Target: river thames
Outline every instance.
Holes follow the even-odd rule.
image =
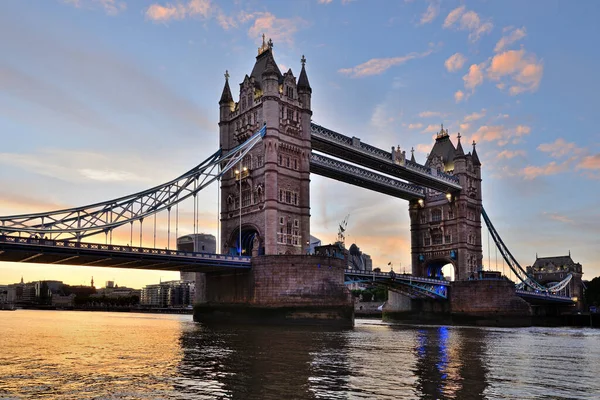
[[[208,327],[195,324],[189,315],[17,310],[0,312],[0,398],[115,399],[504,399],[600,399],[600,330],[563,328],[520,328],[516,329],[391,325],[374,320],[357,320],[353,330],[327,330],[311,328],[228,326]]]

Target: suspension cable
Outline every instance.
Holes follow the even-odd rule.
[[[142,244],[142,240],[143,224],[143,218],[140,218],[140,245],[138,246],[143,247]]]
[[[153,244],[153,248],[156,248],[156,223],[157,213],[154,213],[154,230],[153,234],[154,234]]]
[[[170,207],[166,210],[168,210],[168,235],[167,244],[167,248],[170,249],[170,223],[171,219],[170,215],[171,209]]]

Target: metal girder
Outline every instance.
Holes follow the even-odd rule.
[[[412,183],[443,192],[462,190],[457,177],[440,172],[432,173],[431,169],[419,164],[406,160],[400,164],[393,162],[391,153],[362,142],[357,138],[351,138],[311,122],[311,141],[312,149],[370,168],[374,170],[400,178]]]
[[[310,172],[340,181],[386,194],[408,200],[425,198],[425,190],[421,187],[404,182],[337,160],[315,153],[311,153],[310,162]]]
[[[410,293],[419,297],[425,297],[437,299],[447,299],[449,282],[430,278],[413,277],[412,275],[398,274],[381,273],[370,271],[346,270],[345,275],[345,280],[346,284],[357,283],[364,283],[381,284],[393,289]]]
[[[147,217],[163,210],[169,210],[178,203],[192,196],[196,196],[198,192],[222,176],[241,160],[263,137],[266,132],[265,125],[245,142],[225,153],[220,149],[200,164],[174,180],[147,190],[134,194],[111,200],[85,206],[49,212],[0,217],[0,234],[9,235],[22,234],[48,236],[53,239],[80,239],[100,233],[106,233],[115,228],[136,221],[142,221]]]

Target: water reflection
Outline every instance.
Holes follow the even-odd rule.
[[[413,373],[417,376],[416,388],[420,399],[426,400],[433,399],[485,399],[484,393],[487,386],[486,375],[487,369],[483,360],[485,353],[485,331],[477,329],[440,327],[418,328],[414,352],[417,360]]]
[[[332,388],[343,393],[350,373],[346,356],[347,350],[342,331],[318,330],[314,328],[251,327],[247,326],[200,326],[195,329],[183,331],[179,341],[184,352],[178,368],[180,376],[173,385],[178,392],[192,395],[196,398],[269,399],[315,399],[323,387]],[[337,398],[331,392],[329,398]]]
[[[206,327],[193,323],[189,316],[18,310],[0,316],[0,398],[30,398],[85,399],[110,398],[153,399],[390,399],[455,399],[459,400],[504,399],[597,399],[600,387],[597,375],[600,362],[600,329],[532,328],[528,329],[390,326],[376,321],[358,321],[355,329],[326,331],[312,328],[255,327],[240,326]]]

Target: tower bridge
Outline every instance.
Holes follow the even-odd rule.
[[[312,92],[303,55],[299,77],[295,77],[291,69],[282,74],[274,59],[272,42],[263,42],[251,72],[240,84],[238,102],[234,101],[227,72],[219,106],[219,128],[220,148],[206,160],[174,180],[145,191],[88,206],[50,212],[0,217],[0,261],[8,261],[194,271],[205,274],[197,318],[248,312],[248,307],[272,315],[273,310],[287,310],[284,318],[303,319],[307,315],[346,323],[351,320],[352,308],[344,282],[373,279],[410,299],[425,297],[443,301],[450,299],[452,309],[467,314],[480,312],[471,302],[471,293],[489,290],[477,278],[482,266],[481,221],[483,217],[503,257],[522,283],[517,293],[512,282],[503,279],[492,294],[475,302],[487,310],[506,311],[504,304],[514,304],[518,297],[535,298],[563,289],[571,277],[547,287],[538,283],[516,261],[494,228],[483,208],[481,166],[474,141],[471,151],[465,153],[459,133],[455,147],[443,125],[423,166],[398,148],[386,151],[312,122]],[[310,173],[317,174],[408,201],[411,230],[412,275],[392,276],[383,275],[361,276],[361,272],[348,270],[343,260],[320,256],[307,256],[305,244],[310,236]],[[171,221],[177,226],[179,204],[185,200],[194,202],[194,220],[201,206],[197,194],[216,180],[220,186],[220,247],[215,254],[181,252],[170,249]],[[156,249],[156,215],[159,211],[168,214],[167,250]],[[153,248],[142,247],[142,224],[153,218],[155,235]],[[112,245],[112,234],[115,229],[129,230],[131,246]],[[440,280],[441,268],[448,263],[454,268],[456,284]],[[81,239],[104,233],[105,244],[87,243]],[[133,225],[139,225],[139,247],[133,247]],[[296,317],[289,317],[289,308],[297,311]],[[570,302],[564,295],[560,301]]]

